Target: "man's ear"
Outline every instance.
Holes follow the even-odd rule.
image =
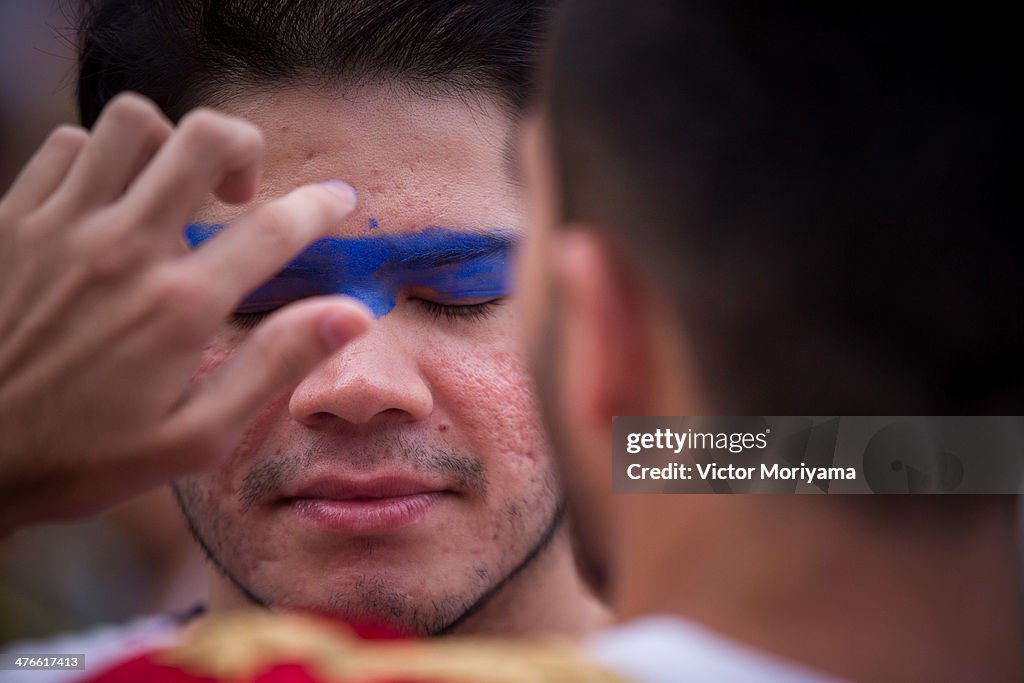
[[[658,327],[657,320],[652,319],[654,308],[643,296],[644,288],[638,276],[623,259],[615,254],[613,246],[586,225],[564,226],[556,232],[552,250],[555,274],[562,297],[561,348],[563,413],[592,433],[611,429],[611,418],[616,415],[643,415],[650,409],[649,392],[653,366],[651,335]]]

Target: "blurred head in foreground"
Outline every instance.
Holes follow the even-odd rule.
[[[611,495],[611,417],[618,415],[1019,415],[1024,404],[1019,357],[1024,318],[1016,309],[1024,291],[1020,229],[1010,218],[1011,146],[1018,125],[1009,104],[1017,89],[1004,21],[954,12],[721,2],[569,2],[556,27],[545,96],[524,133],[523,155],[530,233],[521,270],[530,341],[585,564],[625,617],[673,610],[758,646],[855,678],[878,678],[877,660],[857,647],[882,655],[898,644],[922,646],[904,660],[909,675],[951,677],[977,645],[985,649],[992,674],[1019,666],[1020,623],[1016,612],[1013,497],[954,498]],[[949,588],[969,583],[970,598]]]

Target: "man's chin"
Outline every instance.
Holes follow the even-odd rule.
[[[245,587],[244,594],[260,596],[258,602],[251,604],[278,612],[312,615],[360,628],[382,628],[397,634],[411,635],[419,633],[443,617],[426,612],[423,606],[441,601],[418,595],[403,589],[404,577],[390,576],[386,587],[380,582],[368,579],[361,573],[357,575],[335,577],[336,580],[315,585],[308,584],[297,590],[296,581],[275,580],[269,581],[233,576],[230,580],[231,586],[221,586],[223,590],[231,594],[230,600],[215,600],[214,605],[238,604],[244,597],[238,589],[240,584]],[[294,575],[301,575],[300,570],[292,570]]]

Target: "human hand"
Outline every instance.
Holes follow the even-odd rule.
[[[261,323],[223,366],[199,384],[189,385],[205,347],[242,297],[283,267],[309,243],[343,220],[356,206],[354,191],[343,183],[305,186],[251,211],[195,253],[186,250],[181,231],[211,191],[224,202],[245,203],[254,197],[258,183],[263,144],[260,132],[247,122],[208,110],[192,111],[175,128],[147,99],[129,94],[116,97],[90,132],[65,125],[48,138],[0,202],[0,533],[30,522],[89,514],[168,480],[211,465],[231,452],[249,420],[274,394],[300,381],[315,365],[371,324],[363,305],[337,297],[321,297],[286,306]]]

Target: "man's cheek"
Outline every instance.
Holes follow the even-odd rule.
[[[256,454],[271,438],[276,424],[287,421],[287,407],[290,397],[290,390],[279,393],[259,410],[248,423],[241,438],[228,458],[205,475],[204,480],[223,494],[229,494],[236,490],[241,482],[234,480],[242,478],[251,466]],[[223,330],[203,350],[199,365],[191,379],[192,386],[201,383],[232,358],[243,335],[233,330]]]
[[[481,356],[463,355],[460,363],[447,368],[448,379],[447,383],[456,422],[464,425],[475,452],[499,454],[503,457],[525,456],[529,460],[537,460],[546,454],[547,446],[540,424],[538,409],[524,354],[517,350],[487,353]]]
[[[273,448],[275,452],[264,453],[264,455],[280,455],[289,447],[284,438],[274,438],[284,430],[288,422],[287,408],[290,397],[290,390],[280,393],[259,410],[247,426],[243,436],[226,465],[229,469],[249,471],[258,453]]]
[[[218,369],[232,357],[237,346],[237,341],[231,332],[221,331],[201,352],[200,362],[190,381],[194,385],[201,382]]]

